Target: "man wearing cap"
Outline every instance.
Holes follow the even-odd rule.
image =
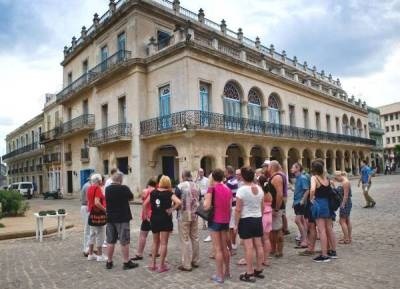
[[[87,209],[87,197],[86,197],[88,189],[91,185],[90,180],[90,176],[82,187],[80,192],[81,210],[81,216],[84,230],[83,231],[83,243],[82,248],[83,254],[86,258],[88,255],[88,249],[89,251],[88,242],[90,233],[88,223],[88,219],[89,213]]]

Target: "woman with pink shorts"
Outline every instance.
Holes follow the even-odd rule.
[[[264,233],[263,237],[264,259],[263,265],[265,266],[269,266],[269,257],[271,249],[271,246],[269,234],[272,229],[272,196],[269,192],[265,190],[267,182],[267,178],[263,175],[258,178],[259,185],[263,188],[264,192],[264,207],[262,219],[263,227],[263,233]]]

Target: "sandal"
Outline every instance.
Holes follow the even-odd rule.
[[[244,258],[240,259],[237,263],[237,265],[247,265],[247,263],[245,259]]]
[[[350,244],[350,240],[341,239],[337,242],[340,244]]]
[[[269,267],[270,265],[270,263],[268,262],[262,262],[262,265],[266,267]]]
[[[184,267],[185,266],[181,265],[177,267],[178,270],[187,272],[191,272],[192,270],[192,268],[189,269]]]
[[[254,274],[249,274],[246,272],[241,274],[240,275],[239,277],[240,281],[255,283],[253,282],[257,281],[253,278],[251,277],[254,277]]]
[[[151,271],[157,271],[158,269],[157,265],[148,265],[147,268],[148,269]]]
[[[166,265],[162,266],[160,266],[157,271],[159,273],[161,273],[169,271],[171,269]]]
[[[213,275],[211,278],[211,280],[217,283],[222,284],[224,283],[224,280],[216,275]]]
[[[257,278],[263,279],[266,277],[262,274],[263,270],[257,271],[259,270],[254,270],[254,276]]]
[[[143,260],[143,256],[136,255],[132,258],[130,259],[133,261]]]

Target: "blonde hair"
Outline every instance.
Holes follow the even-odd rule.
[[[167,176],[165,175],[163,175],[160,180],[159,183],[159,188],[168,189],[172,189],[171,179]]]
[[[334,174],[335,178],[336,176],[340,176],[347,177],[347,173],[344,171],[335,171]]]

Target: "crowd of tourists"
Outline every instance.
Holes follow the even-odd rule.
[[[330,179],[324,169],[324,161],[316,158],[311,164],[310,174],[304,171],[301,163],[294,163],[290,169],[290,179],[283,171],[279,162],[275,160],[266,160],[260,168],[243,167],[236,170],[229,165],[224,170],[216,168],[207,179],[202,168],[198,170],[196,179],[188,169],[182,172],[180,183],[174,189],[168,176],[160,175],[149,180],[147,186],[141,193],[142,207],[140,230],[136,252],[130,257],[130,222],[132,218],[130,203],[134,198],[130,189],[122,184],[124,175],[116,169],[111,170],[110,178],[106,180],[99,174],[93,174],[81,190],[81,212],[84,229],[82,251],[89,261],[106,262],[106,269],[112,269],[115,244],[119,241],[123,259],[123,270],[139,267],[139,261],[145,259],[144,251],[148,235],[152,231],[152,243],[149,270],[160,273],[171,270],[167,258],[169,237],[174,228],[173,218],[176,214],[181,253],[181,263],[176,269],[189,272],[200,266],[199,226],[204,229],[208,228],[212,245],[210,257],[215,259],[215,272],[210,279],[217,283],[222,283],[231,277],[231,256],[241,254],[238,264],[245,266],[244,272],[238,276],[239,280],[246,282],[253,282],[264,277],[263,272],[271,263],[271,258],[282,258],[284,254],[284,235],[289,234],[286,215],[288,190],[293,189],[293,208],[298,232],[296,238],[296,249],[304,249],[298,255],[311,257],[313,261],[321,263],[337,259],[336,244],[352,244],[352,227],[350,219],[352,190],[345,172],[336,171]],[[366,202],[365,208],[372,208],[377,204],[369,194],[373,172],[363,160],[360,181]],[[333,228],[338,213],[343,235],[337,242]],[[320,251],[316,250],[316,240],[320,240]]]

